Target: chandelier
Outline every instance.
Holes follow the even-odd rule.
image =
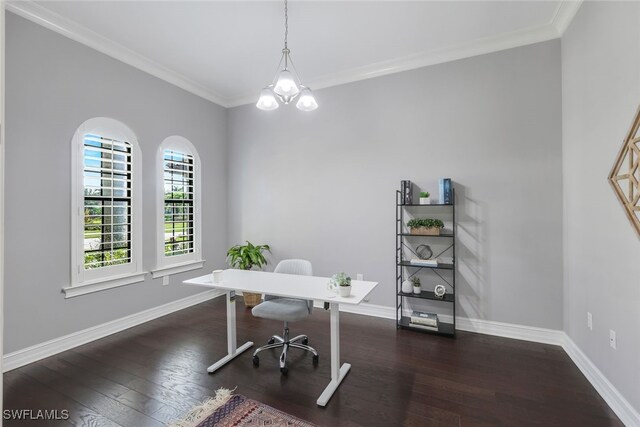
[[[256,105],[260,110],[273,110],[279,107],[279,101],[286,105],[290,103],[297,98],[296,107],[303,111],[313,111],[319,107],[310,89],[300,83],[300,79],[293,63],[287,41],[288,35],[288,13],[287,0],[284,0],[284,7],[285,26],[284,41],[284,47],[282,50],[282,55],[278,66],[278,70],[271,84],[261,90],[260,97]]]

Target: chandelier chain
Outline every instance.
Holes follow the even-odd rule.
[[[285,26],[284,45],[285,49],[289,48],[288,47],[287,45],[288,43],[287,38],[288,40],[288,7],[287,0],[284,0],[285,21]]]

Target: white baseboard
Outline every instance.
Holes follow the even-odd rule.
[[[528,341],[562,346],[564,342],[564,332],[559,330],[548,329],[514,324],[468,318],[458,316],[457,319],[456,329],[466,331],[484,334]],[[396,314],[393,307],[383,306],[366,303],[358,305],[340,305],[340,311],[350,313],[376,317],[390,319],[395,319]],[[441,320],[447,322],[452,322],[452,316],[448,315],[438,315]],[[318,308],[323,308],[323,303],[316,302],[314,306]],[[410,316],[411,311],[404,311],[403,316]]]
[[[541,343],[561,346],[564,342],[564,332],[560,330],[541,328],[486,320],[458,317],[457,322],[456,329],[466,331],[479,333],[489,335],[509,338]]]
[[[618,416],[625,426],[634,427],[640,426],[640,413],[634,408],[605,376],[580,349],[569,336],[563,333],[564,339],[563,348],[591,384],[614,412]]]
[[[4,355],[2,359],[2,365],[3,373],[70,349],[138,325],[211,299],[224,294],[224,292],[217,290],[210,290],[178,300],[99,325],[26,348]]]
[[[343,312],[363,315],[382,318],[389,319],[395,319],[395,312],[393,307],[383,306],[367,303],[363,303],[358,305],[340,305],[340,311]],[[319,305],[322,307],[322,304]]]

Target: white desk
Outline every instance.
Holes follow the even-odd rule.
[[[339,304],[345,304],[358,305],[377,286],[377,282],[352,280],[352,287],[351,296],[344,298],[327,289],[329,278],[323,277],[294,275],[256,271],[229,269],[223,272],[223,281],[219,283],[213,283],[211,274],[184,281],[183,283],[226,290],[227,314],[227,330],[228,354],[208,368],[208,372],[212,373],[252,346],[253,342],[249,341],[237,348],[236,344],[235,290],[286,297],[306,299],[329,303],[330,311],[331,360],[331,380],[329,384],[317,400],[318,405],[325,406],[352,366],[348,363],[340,364],[339,313]]]

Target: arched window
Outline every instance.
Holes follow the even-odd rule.
[[[123,123],[109,118],[99,117],[85,121],[76,131],[72,140],[72,228],[71,232],[72,240],[71,286],[64,289],[66,298],[128,284],[143,281],[141,233],[141,153],[134,133]]]
[[[180,136],[170,136],[163,141],[159,148],[157,156],[158,178],[157,206],[158,212],[157,241],[157,268],[152,271],[152,277],[160,277],[200,268],[204,265],[201,253],[201,196],[200,161],[197,151],[191,142]]]

